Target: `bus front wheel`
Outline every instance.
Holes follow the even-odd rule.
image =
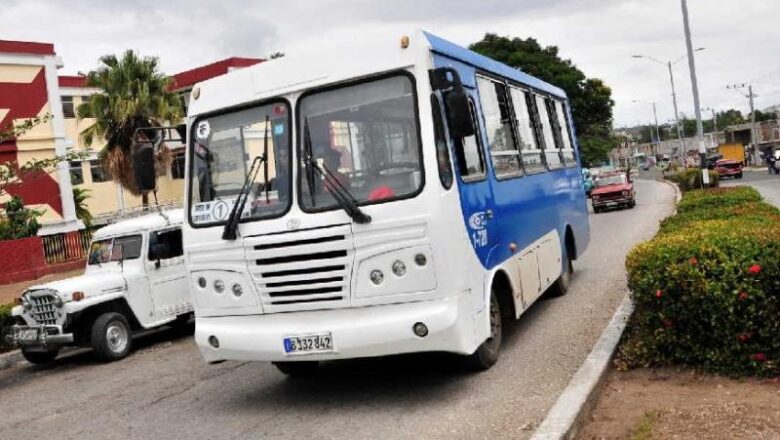
[[[290,362],[273,362],[273,365],[281,372],[291,377],[305,377],[313,375],[319,370],[319,362],[315,361],[292,361]]]
[[[502,313],[496,291],[494,287],[491,292],[490,303],[490,335],[477,349],[474,353],[469,356],[467,362],[470,369],[477,371],[483,371],[488,369],[494,365],[498,359],[502,338]]]

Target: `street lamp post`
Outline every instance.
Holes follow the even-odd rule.
[[[703,185],[709,185],[709,178],[707,170],[706,157],[706,150],[704,142],[703,129],[703,125],[701,117],[701,109],[699,99],[699,94],[695,63],[691,38],[687,4],[687,0],[681,0],[682,13],[683,17],[687,51],[689,67],[691,79],[696,119],[698,150],[700,158],[700,167],[702,170],[702,181]]]
[[[645,55],[634,55],[631,57],[639,59],[640,58],[649,60],[664,66],[668,69],[670,80],[673,102],[675,117],[675,122],[679,143],[680,141],[681,152],[683,155],[687,154],[685,142],[679,117],[674,79],[672,67],[687,56],[683,55],[674,61],[670,60],[666,62],[661,61],[653,57]],[[694,52],[703,50],[706,48],[702,47],[694,50]]]
[[[650,104],[652,104],[654,119],[656,136],[656,140],[655,144],[660,146],[661,141],[660,137],[660,133],[657,115],[656,108],[656,102],[654,101]],[[638,100],[633,100],[632,103],[646,103],[646,102]],[[653,154],[657,154],[659,152],[658,149],[660,147],[655,147],[653,153]],[[652,140],[652,129],[651,132],[651,145],[655,143]]]

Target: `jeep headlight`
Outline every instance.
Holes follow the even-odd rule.
[[[62,307],[63,305],[63,301],[61,296],[59,295],[55,295],[53,301],[53,305],[58,308]]]
[[[32,307],[32,303],[29,299],[26,294],[24,295],[23,295],[21,299],[23,308],[27,310],[30,310]]]

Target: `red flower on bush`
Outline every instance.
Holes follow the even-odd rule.
[[[738,340],[743,343],[748,341],[752,336],[752,333],[744,333],[739,335],[738,336]]]
[[[748,272],[753,275],[759,274],[761,271],[761,266],[757,264],[754,264],[748,268]]]
[[[657,290],[655,293],[655,295],[657,298],[661,298],[663,295],[662,291],[661,290]]]
[[[765,354],[761,352],[759,352],[752,355],[751,354],[751,359],[758,362],[765,362],[767,359]]]
[[[690,264],[694,266],[698,264],[698,259],[695,257],[691,257],[689,261]]]
[[[742,301],[746,300],[749,296],[745,291],[739,293],[739,300]]]
[[[673,321],[670,319],[667,318],[662,321],[664,327],[668,329],[672,327],[673,325]]]

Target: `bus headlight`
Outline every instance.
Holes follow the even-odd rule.
[[[213,285],[214,289],[217,293],[221,293],[223,292],[225,288],[225,282],[219,279],[214,281]]]
[[[239,297],[243,294],[243,289],[241,285],[237,283],[235,284],[233,284],[232,289],[234,296]]]
[[[378,270],[372,270],[370,273],[370,278],[373,284],[378,285],[382,283],[384,279],[384,275],[382,271]]]
[[[399,277],[401,277],[406,274],[406,265],[400,260],[395,260],[392,265],[392,270],[395,275]]]

